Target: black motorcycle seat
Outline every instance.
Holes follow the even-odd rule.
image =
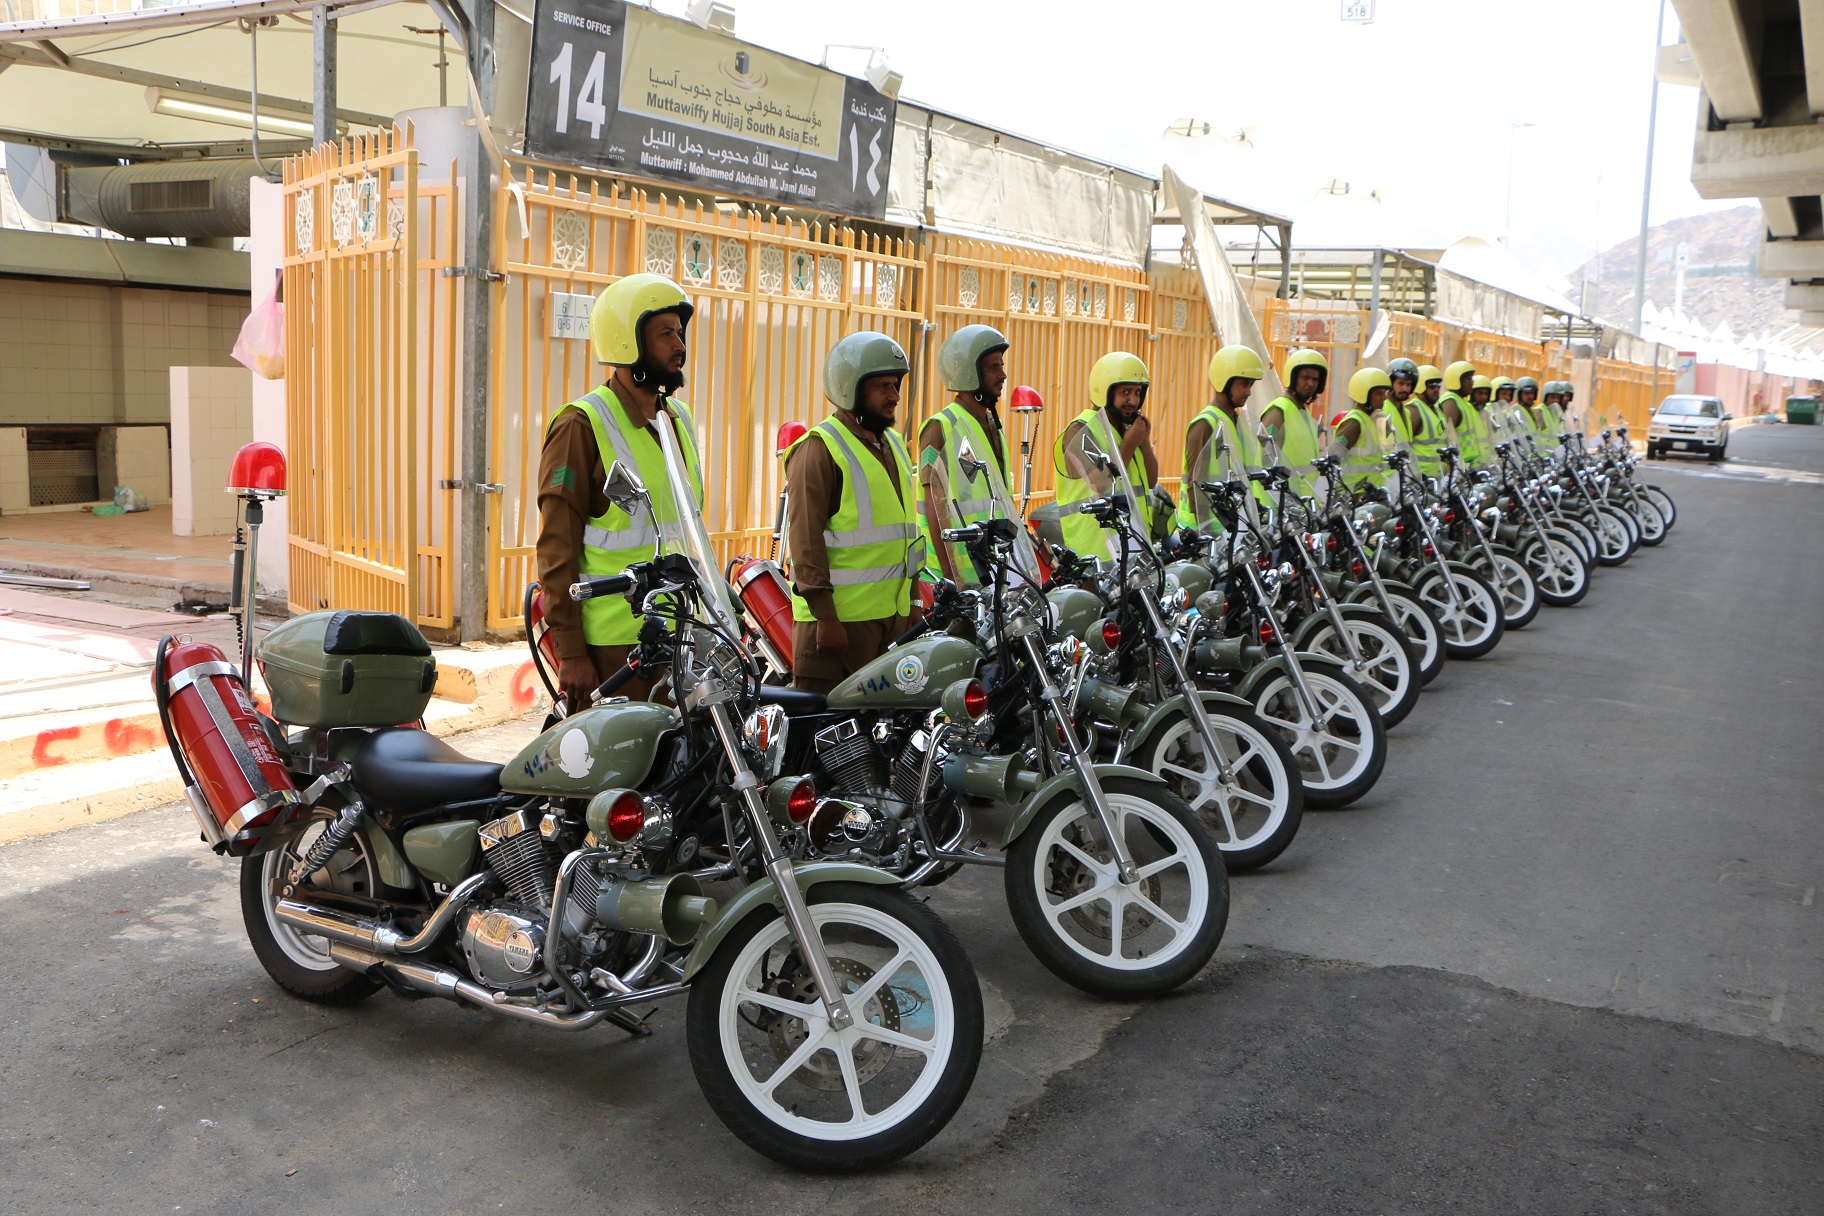
[[[810,690],[771,685],[761,685],[759,699],[762,705],[778,705],[790,716],[819,713],[827,708],[826,694]]]
[[[499,793],[502,765],[473,761],[426,731],[400,727],[373,731],[357,746],[352,757],[353,784],[370,806],[408,812],[441,804],[490,798]]]

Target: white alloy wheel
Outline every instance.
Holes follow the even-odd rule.
[[[1390,727],[1403,720],[1417,700],[1419,684],[1417,668],[1407,644],[1382,617],[1345,616],[1344,623],[1362,660],[1359,665],[1351,659],[1347,648],[1338,637],[1333,623],[1327,621],[1303,636],[1296,648],[1323,654],[1334,660],[1371,698],[1384,723]]]
[[[1173,960],[1196,943],[1204,926],[1211,901],[1210,877],[1190,831],[1154,804],[1128,793],[1104,790],[1119,829],[1138,867],[1139,882],[1122,884],[1096,813],[1082,800],[1042,825],[1027,880],[1038,890],[1040,909],[1052,934],[1071,951],[1099,969],[1147,972]]]
[[[940,1082],[957,1043],[956,1003],[935,951],[904,922],[876,908],[851,902],[812,903],[810,910],[855,1020],[846,1029],[833,1028],[783,917],[772,918],[741,950],[721,987],[717,1022],[724,1065],[745,1100],[764,1118],[790,1133],[818,1141],[841,1142],[881,1135],[920,1111]]]
[[[1136,762],[1165,779],[1173,792],[1190,806],[1210,830],[1230,871],[1259,867],[1283,851],[1296,833],[1302,809],[1302,784],[1284,743],[1244,718],[1227,713],[1207,715],[1232,779],[1224,783],[1220,768],[1208,762],[1201,733],[1188,715],[1178,714],[1151,739]]]

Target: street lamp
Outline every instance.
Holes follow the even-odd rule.
[[[1512,208],[1515,150],[1515,132],[1521,129],[1533,128],[1536,124],[1531,122],[1516,122],[1509,124],[1508,154],[1505,213],[1503,243],[1511,245],[1512,219]]]

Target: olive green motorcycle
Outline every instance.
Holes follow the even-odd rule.
[[[1194,977],[1216,950],[1226,925],[1229,891],[1219,850],[1195,812],[1151,772],[1124,764],[1098,762],[1096,740],[1080,730],[1074,707],[1099,695],[1081,660],[1082,645],[1060,632],[1057,610],[1043,593],[1037,557],[996,469],[964,451],[961,458],[990,474],[998,507],[989,519],[959,525],[941,467],[927,468],[927,508],[934,513],[944,569],[975,569],[980,589],[964,591],[946,582],[922,623],[880,658],[856,671],[827,695],[795,693],[804,703],[791,714],[788,768],[811,772],[828,796],[805,825],[808,855],[859,860],[898,876],[907,886],[932,885],[968,864],[1002,866],[1007,904],[1017,930],[1037,958],[1058,977],[1092,994],[1121,998],[1157,995]],[[981,815],[1001,820],[998,851],[971,837]]]
[[[809,782],[781,774],[754,658],[740,647],[738,618],[695,513],[660,510],[656,523],[665,557],[614,576],[584,580],[572,595],[630,594],[651,620],[671,622],[670,705],[605,698],[554,724],[504,766],[474,762],[422,730],[383,725],[416,718],[432,685],[429,649],[408,621],[384,614],[317,613],[291,621],[267,636],[259,652],[274,694],[274,740],[300,787],[295,825],[245,858],[240,886],[246,927],[257,958],[282,989],[317,1004],[350,1005],[384,986],[410,996],[434,996],[554,1030],[578,1031],[603,1023],[646,1034],[634,1007],[688,993],[685,1032],[695,1074],[712,1110],[746,1144],[775,1160],[809,1171],[852,1171],[883,1165],[914,1151],[946,1125],[970,1089],[983,1044],[979,982],[953,934],[890,873],[848,861],[795,861],[781,840],[805,821],[817,801]],[[717,864],[683,868],[665,782],[682,768],[710,792],[732,854]],[[633,515],[655,516],[647,490],[618,462],[608,475],[608,497]],[[668,429],[658,428],[672,486],[688,486]],[[720,878],[740,883],[723,902],[702,886]],[[401,667],[424,696],[400,701]]]

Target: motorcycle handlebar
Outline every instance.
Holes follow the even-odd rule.
[[[569,593],[572,600],[579,602],[610,595],[623,595],[632,590],[636,584],[635,578],[627,573],[586,579],[570,584]]]

